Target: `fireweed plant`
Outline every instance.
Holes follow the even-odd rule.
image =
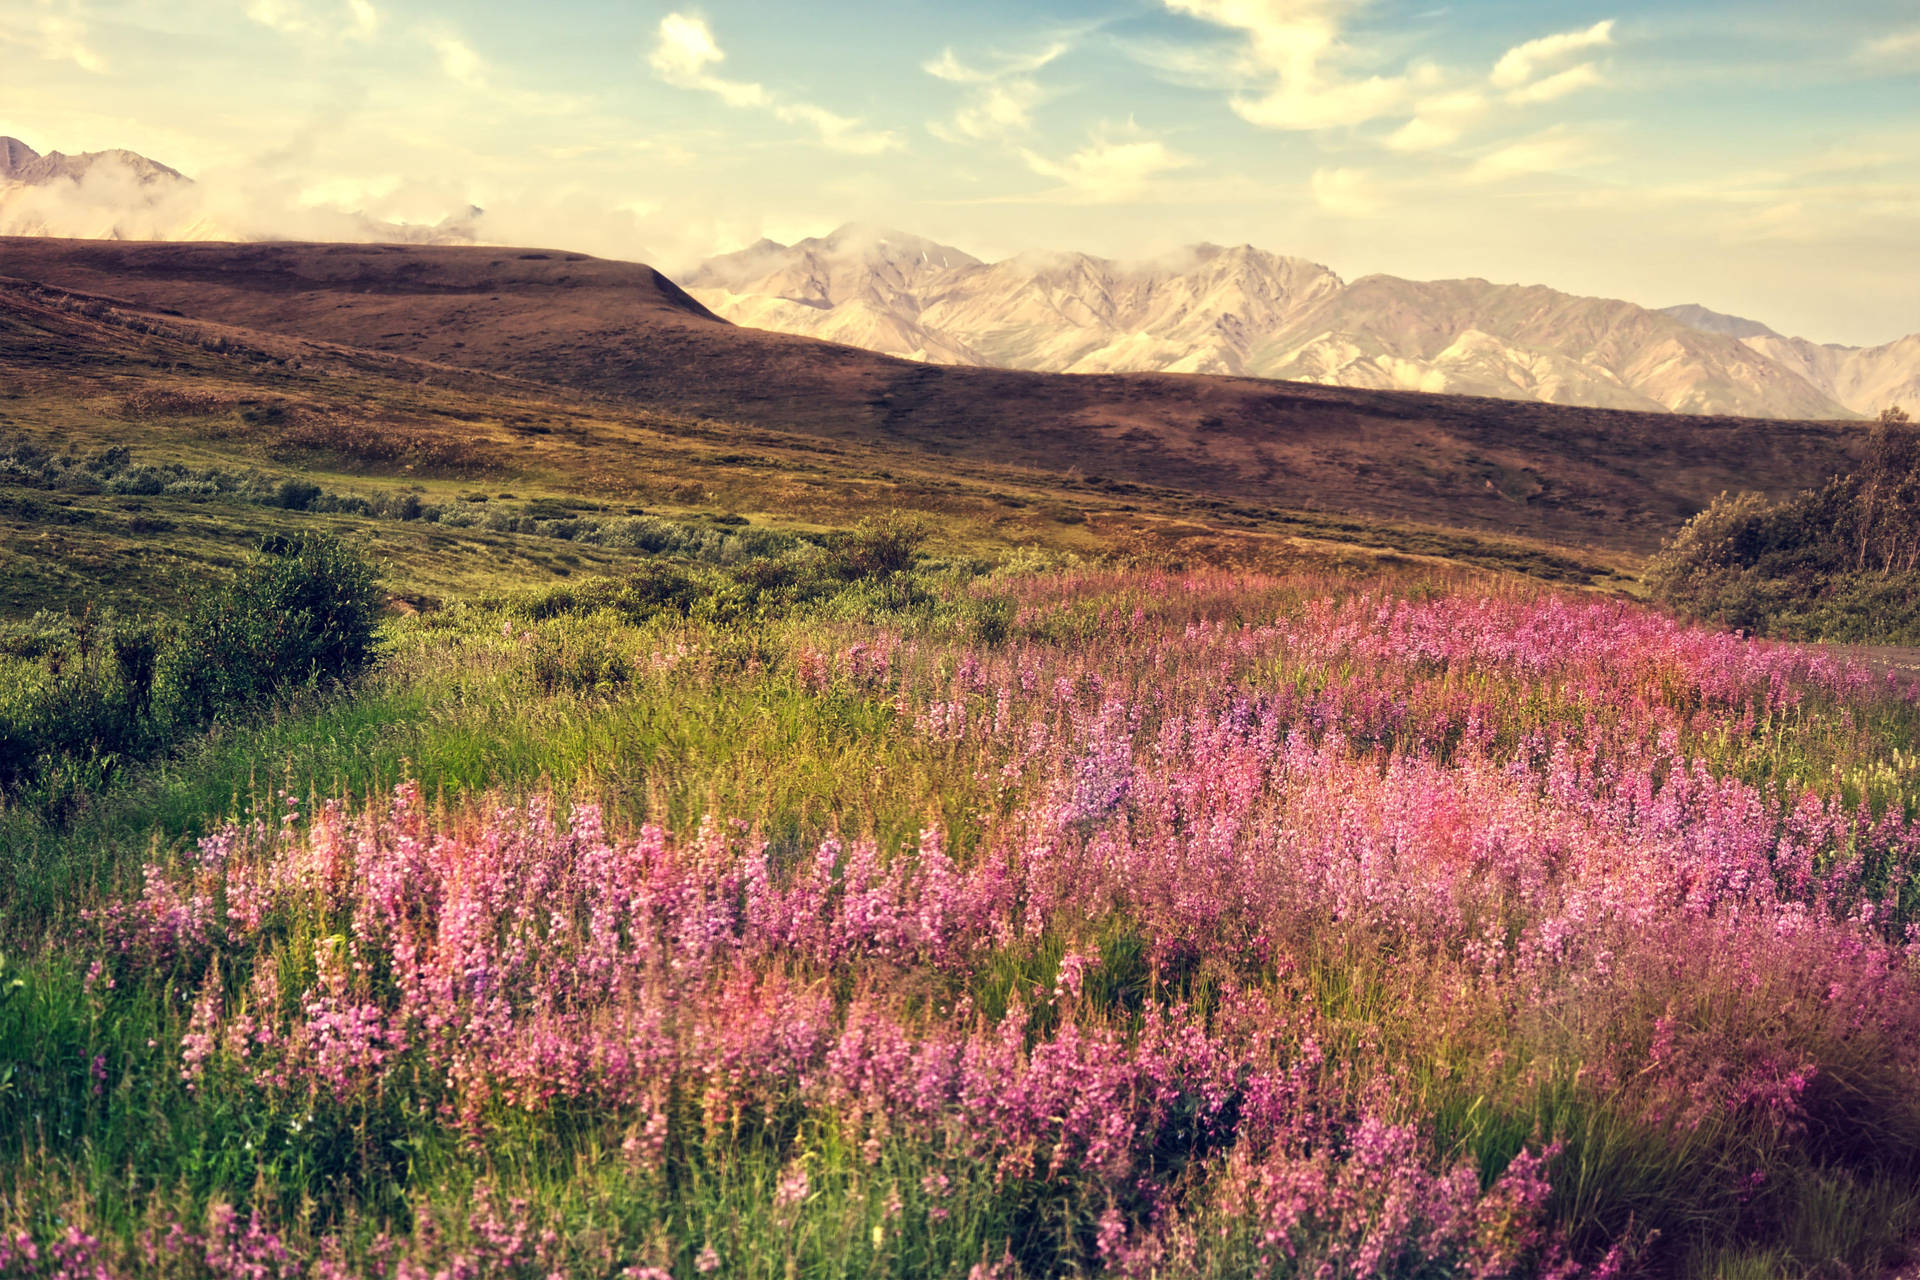
[[[1368,1276],[1869,1275],[1920,1232],[1920,885],[1920,694],[1826,653],[1677,624],[1639,606],[1456,582],[1382,584],[1104,571],[956,579],[910,610],[837,605],[745,625],[489,605],[389,624],[391,655],[369,686],[185,756],[65,835],[5,828],[53,890],[19,897],[0,993],[0,1276]],[[232,819],[190,821],[191,800]]]

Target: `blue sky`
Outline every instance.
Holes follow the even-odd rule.
[[[475,203],[491,237],[651,260],[669,269],[765,235],[787,241],[853,220],[912,229],[988,257],[1041,248],[1145,257],[1198,241],[1245,242],[1317,259],[1346,275],[1481,276],[1664,304],[1694,300],[1823,340],[1872,344],[1920,329],[1920,5],[1913,0],[1528,2],[1516,0],[1060,0],[1043,4],[589,0],[534,5],[445,0],[0,0],[0,129],[46,151],[128,146],[201,178],[208,221],[296,235],[332,208],[428,222]]]

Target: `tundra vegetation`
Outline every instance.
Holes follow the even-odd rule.
[[[1611,1276],[1871,1276],[1920,1231],[1919,692],[1829,653],[1675,621],[1637,603],[1407,564],[1368,575],[928,560],[919,529],[884,521],[733,557],[664,559],[379,620],[369,566],[335,540],[275,541],[166,624],[81,614],[8,628],[1,667],[9,777],[0,823],[0,1276]]]
[[[1393,518],[1281,509],[1227,494],[707,421],[336,349],[199,333],[186,321],[27,298],[0,325],[0,1277],[1019,1277],[1872,1277],[1920,1234],[1920,991],[1915,991],[1920,708],[1913,685],[1831,653],[1726,630],[1860,636],[1896,623],[1902,518],[1898,422],[1832,490],[1801,593],[1740,616],[1671,582],[1801,583],[1774,560],[1666,558],[1653,578],[1688,623],[1635,602],[1640,543],[1527,538]],[[1580,495],[1578,468],[1516,469],[1506,450],[1468,456],[1470,487],[1503,512],[1622,516],[1638,485]],[[1430,460],[1413,490],[1445,493],[1460,477]],[[1788,455],[1746,477],[1775,486]]]

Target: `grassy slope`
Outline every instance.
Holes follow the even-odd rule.
[[[1859,433],[1847,423],[1793,423],[1592,410],[1521,402],[1187,375],[1066,376],[916,364],[845,346],[719,324],[648,267],[557,253],[424,246],[124,244],[0,238],[0,272],[248,329],[438,362],[445,378],[476,370],[533,379],[676,415],[714,418],[860,446],[904,447],[950,471],[984,463],[1076,477],[1084,488],[1134,486],[1231,504],[1352,513],[1642,552],[1725,488],[1784,494],[1845,465]]]
[[[1257,565],[1369,564],[1384,553],[1541,574],[1567,580],[1620,579],[1633,560],[1621,552],[1569,553],[1523,538],[1271,508],[1180,491],[929,456],[909,447],[836,441],[644,411],[616,402],[568,397],[554,388],[317,344],[139,315],[33,291],[0,288],[0,452],[24,442],[80,455],[126,445],[138,462],[304,476],[331,492],[368,496],[413,492],[424,504],[566,502],[582,515],[616,517],[636,510],[680,521],[739,515],[762,527],[799,531],[845,526],[893,508],[918,513],[934,524],[940,554],[992,556],[1023,545],[1047,552]],[[487,589],[617,569],[631,554],[545,538],[396,521],[290,512],[223,499],[45,491],[0,474],[0,614],[78,606],[90,597],[127,606],[178,599],[201,568],[222,568],[268,531],[319,524],[368,540],[399,594],[425,603]]]

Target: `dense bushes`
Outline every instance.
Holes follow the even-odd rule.
[[[1795,638],[1920,643],[1920,433],[1901,411],[1890,410],[1870,429],[1864,459],[1857,470],[1775,504],[1754,493],[1723,495],[1681,529],[1649,567],[1648,582],[1657,598],[1688,613],[1753,632]]]
[[[28,796],[57,809],[105,782],[125,760],[149,753],[210,722],[264,707],[298,689],[354,678],[373,662],[381,597],[372,568],[358,554],[329,537],[312,535],[263,543],[260,557],[233,580],[202,594],[176,622],[164,625],[84,613],[78,620],[43,618],[0,632],[0,797],[15,801]]]

